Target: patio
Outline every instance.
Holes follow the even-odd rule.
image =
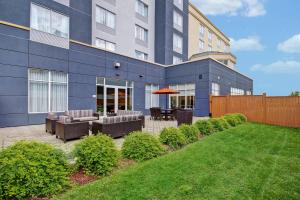
[[[69,141],[65,143],[61,140],[56,138],[55,136],[45,132],[45,123],[40,125],[35,125],[15,127],[0,128],[0,149],[4,148],[18,141],[23,140],[34,140],[52,144],[68,153],[72,150],[72,148],[79,140],[75,140]],[[158,135],[163,128],[168,127],[177,127],[177,121],[166,121],[150,120],[150,116],[145,116],[145,128],[143,128],[143,131],[148,132],[154,135]],[[123,144],[124,138],[119,138],[114,140],[118,148],[121,148],[122,144]],[[206,119],[199,117],[193,117],[193,122],[194,122],[200,119]]]

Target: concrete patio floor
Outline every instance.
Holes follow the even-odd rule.
[[[0,148],[2,149],[8,146],[13,144],[18,141],[23,140],[31,140],[43,142],[53,145],[61,149],[67,153],[71,152],[75,144],[80,141],[80,139],[76,140],[69,141],[65,143],[61,140],[56,138],[55,136],[45,132],[45,123],[40,125],[35,125],[15,127],[0,128]],[[144,131],[157,136],[163,128],[168,127],[177,127],[177,121],[164,121],[150,120],[150,116],[145,116],[145,128],[143,128],[143,132]],[[125,138],[114,139],[117,147],[121,149],[124,139]],[[204,119],[206,118],[194,117],[193,120],[194,122],[200,119]]]

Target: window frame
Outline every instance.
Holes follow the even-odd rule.
[[[98,48],[113,52],[116,52],[116,43],[111,42],[100,38],[96,37],[95,42],[95,46]],[[96,45],[97,41],[97,40],[102,41],[104,41],[105,47],[106,48],[103,48],[99,46]],[[114,50],[111,50],[107,48],[107,44],[113,44],[114,46]]]
[[[184,52],[183,51],[183,38],[179,35],[175,33],[173,33],[173,51],[180,53]],[[179,44],[179,42],[175,40],[177,39],[175,38],[180,39],[181,43],[180,41],[180,46],[182,47],[178,47],[174,44]]]
[[[183,62],[182,58],[181,58],[177,56],[173,55],[173,65],[179,64]],[[177,60],[177,62],[174,61]]]
[[[111,29],[115,30],[116,28],[116,14],[113,12],[109,11],[109,10],[98,5],[96,5],[95,19],[96,23],[98,23]],[[102,9],[104,13],[104,23],[102,23],[96,20],[98,19],[97,14],[97,12],[98,14],[97,9],[99,9],[99,13]],[[108,14],[110,14],[115,17],[113,18],[114,20],[113,27],[109,26],[108,23]]]
[[[137,39],[146,43],[148,43],[148,38],[149,36],[148,29],[144,28],[141,26],[137,24],[135,24],[135,39]],[[141,38],[138,36],[142,36],[142,34],[144,38]]]
[[[138,59],[147,61],[148,59],[148,54],[144,52],[137,50],[135,50],[135,57]],[[137,56],[138,54],[143,55],[143,58],[140,58]]]
[[[140,15],[146,18],[148,18],[149,12],[149,6],[144,2],[140,0],[136,0],[135,7],[135,12]],[[140,6],[142,5],[143,7],[143,12],[141,13],[139,9],[139,5]]]
[[[187,83],[183,84],[170,84],[168,87],[177,91],[184,91],[184,96],[185,102],[184,109],[190,109],[194,110],[195,109],[196,101],[196,84],[194,83]],[[171,108],[171,97],[176,97],[176,107],[179,107],[179,96],[183,96],[179,94],[181,93],[177,94],[170,94],[168,98],[169,108]],[[188,108],[188,97],[191,97],[189,96],[193,96],[193,108]],[[194,93],[194,95],[189,95],[188,96],[187,91],[193,91]],[[193,89],[190,89],[189,86],[192,86]],[[184,88],[184,90],[183,90],[179,88]]]
[[[49,8],[42,5],[41,5],[31,2],[30,7],[30,29],[31,29],[45,33],[50,34],[56,37],[67,39],[71,38],[70,37],[70,17],[66,15],[65,14]],[[49,32],[32,27],[33,26],[32,23],[33,17],[32,6],[35,6],[49,11],[50,18],[49,19],[49,27],[50,31]],[[68,23],[67,36],[68,37],[62,37],[64,36],[57,35],[52,32],[53,28],[52,25],[53,25],[52,21],[53,21],[52,17],[52,13],[54,13],[62,16],[66,18]]]
[[[153,94],[153,90],[154,91],[159,89],[159,84],[147,83],[145,85],[145,109],[147,110],[153,107],[157,107],[155,106],[159,107],[160,103],[159,95],[157,94]],[[149,107],[146,105],[147,91],[150,91],[150,100],[149,104],[150,103]],[[158,99],[158,105],[154,106],[153,105],[153,97],[157,97]],[[147,90],[147,86],[150,86],[150,90]]]
[[[179,31],[182,32],[183,30],[183,17],[180,13],[175,10],[173,12],[173,28],[174,28]],[[179,21],[174,19],[181,19],[181,24],[177,23],[175,23]]]
[[[60,71],[51,70],[38,68],[34,68],[30,67],[27,71],[28,75],[28,86],[27,84],[28,92],[28,114],[43,114],[51,112],[57,113],[64,112],[67,110],[57,111],[52,111],[51,106],[51,99],[52,95],[51,92],[51,88],[53,83],[66,84],[66,109],[70,108],[69,107],[69,77],[68,73],[67,73]],[[43,112],[34,112],[30,110],[30,99],[31,95],[30,91],[30,82],[40,82],[47,83],[48,92],[47,105],[47,111]],[[30,79],[30,70],[32,69],[36,69],[40,70],[47,71],[48,75],[48,79],[47,81],[39,80],[34,80]],[[51,80],[53,71],[54,72],[60,72],[65,74],[66,76],[66,82],[62,82],[54,81]]]
[[[216,83],[217,82],[212,82],[211,87],[212,87],[211,90],[211,95],[216,96],[220,96],[220,84]]]

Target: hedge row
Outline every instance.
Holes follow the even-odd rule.
[[[65,154],[51,145],[36,142],[20,141],[0,152],[0,199],[24,199],[30,197],[37,197],[51,195],[64,190],[70,185],[68,177],[70,170]],[[126,137],[123,145],[121,153],[124,158],[140,161],[148,160],[162,155],[167,152],[163,144],[174,150],[182,148],[186,144],[192,143],[197,141],[200,135],[209,135],[215,132],[224,130],[247,121],[246,117],[241,114],[230,114],[220,118],[205,120],[200,120],[192,125],[182,125],[178,128],[166,128],[162,130],[158,138],[154,137],[153,135],[141,132],[133,132]],[[120,157],[120,153],[116,148],[113,139],[105,135],[101,134],[96,136],[91,136],[84,139],[77,144],[74,149],[73,154],[75,158],[76,165],[78,169],[84,169],[87,173],[95,175],[105,175],[111,172],[117,164]]]

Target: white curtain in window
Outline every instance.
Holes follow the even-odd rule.
[[[30,69],[29,72],[29,112],[47,112],[48,110],[48,89],[49,71],[45,70],[35,69]]]
[[[41,31],[50,33],[51,26],[50,21],[50,10],[37,6],[33,4],[32,3],[31,10],[31,28]]]
[[[96,8],[96,22],[100,23],[105,25],[105,10],[103,8],[97,7]]]
[[[52,83],[51,86],[51,111],[53,112],[57,112],[66,111],[67,109],[67,84],[61,83]]]
[[[109,27],[114,29],[115,27],[115,15],[114,14],[107,11],[106,14],[107,12],[107,22],[106,23],[108,24],[105,24]]]
[[[152,92],[159,89],[159,86],[158,85],[154,85],[153,84],[151,93],[152,95],[152,105],[150,106],[155,107],[159,107],[159,95],[157,94],[152,94]]]
[[[65,16],[58,13],[52,12],[51,16],[52,30],[52,34],[62,37],[67,38],[69,37],[69,18]]]

